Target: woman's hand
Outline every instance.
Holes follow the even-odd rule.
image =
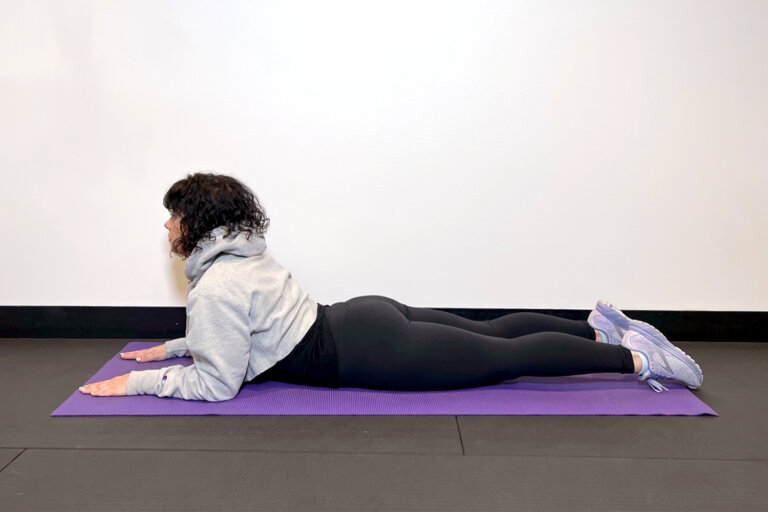
[[[167,359],[165,343],[146,349],[122,353],[120,354],[122,359],[134,359],[139,362],[161,361]]]
[[[127,381],[130,374],[129,373],[107,380],[93,383],[80,387],[79,390],[85,394],[90,394],[93,396],[125,396],[127,393]],[[160,361],[167,359],[165,343],[146,349],[122,353],[120,354],[122,359],[134,359],[139,362]]]
[[[85,394],[90,394],[93,396],[125,396],[127,393],[127,381],[130,374],[129,373],[104,381],[88,384],[79,388],[79,390]]]

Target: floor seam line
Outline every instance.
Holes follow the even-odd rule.
[[[26,452],[28,448],[23,448],[21,452],[16,455],[13,459],[0,469],[0,474],[3,471],[19,458],[22,454]]]
[[[710,462],[768,462],[768,458],[731,459],[723,458],[697,458],[675,457],[621,457],[578,455],[571,456],[555,455],[520,455],[514,454],[504,455],[482,454],[474,455],[462,453],[388,452],[335,451],[291,451],[269,450],[218,449],[156,448],[115,448],[101,447],[95,448],[81,447],[77,448],[67,447],[25,447],[7,466],[28,450],[42,450],[59,451],[63,450],[78,451],[142,451],[165,452],[195,452],[208,453],[212,452],[229,453],[262,453],[316,455],[371,455],[394,456],[412,455],[416,456],[475,457],[510,458],[566,459],[590,459],[623,460],[697,461]],[[2,448],[6,449],[20,449],[18,448]]]
[[[466,456],[466,452],[464,447],[463,440],[459,423],[458,418],[458,416],[454,416],[455,418],[457,429],[458,435],[459,433],[459,438],[461,446],[462,454],[464,456]]]

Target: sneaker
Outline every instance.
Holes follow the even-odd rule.
[[[661,392],[668,389],[654,379],[662,378],[677,380],[691,389],[698,389],[703,381],[703,373],[698,364],[688,355],[670,342],[659,330],[647,323],[631,320],[629,327],[622,340],[622,346],[630,350],[643,353],[649,361],[649,370],[640,373],[639,379],[647,382],[654,391]]]
[[[603,330],[608,336],[607,343],[614,345],[620,345],[625,332],[629,328],[630,319],[625,314],[605,300],[599,300],[596,307],[590,314],[587,321],[595,329]]]

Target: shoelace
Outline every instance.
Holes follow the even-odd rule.
[[[659,382],[657,380],[649,378],[651,373],[650,374],[650,370],[647,371],[639,375],[639,379],[644,381],[655,391],[659,393],[665,391],[669,390]]]

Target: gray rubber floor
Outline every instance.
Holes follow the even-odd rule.
[[[45,510],[97,511],[126,510],[198,511],[239,510],[462,511],[553,510],[618,511],[624,510],[763,511],[768,493],[768,402],[762,386],[768,365],[768,343],[679,343],[704,368],[704,385],[696,394],[719,413],[720,417],[602,416],[444,416],[50,417],[51,412],[130,340],[0,339],[0,511]]]

